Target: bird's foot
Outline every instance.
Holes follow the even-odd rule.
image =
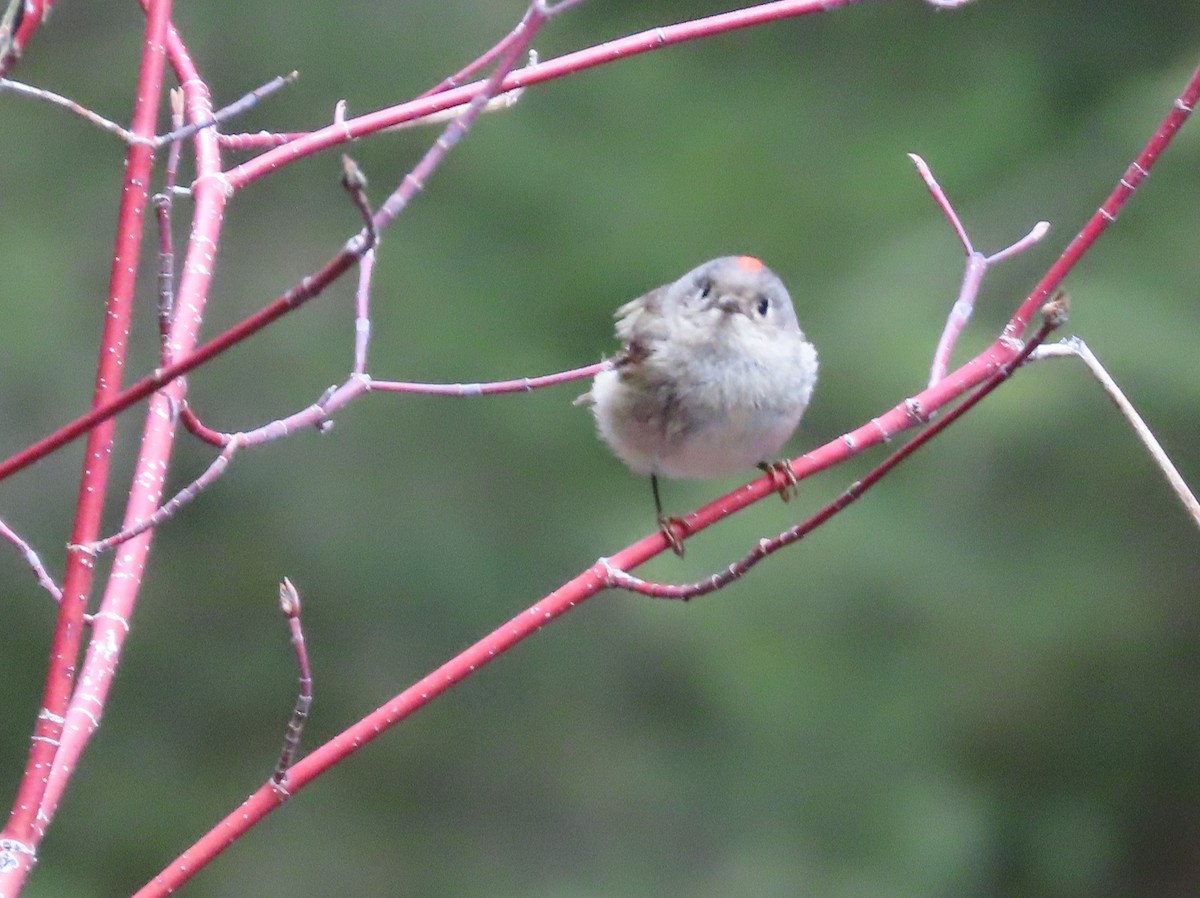
[[[783,501],[786,502],[798,492],[798,478],[789,461],[785,459],[780,461],[770,463],[766,462],[761,463],[757,466],[770,477]]]
[[[686,535],[687,529],[686,523],[681,518],[668,516],[660,513],[657,518],[657,522],[662,533],[673,551],[678,557],[683,558],[685,554],[685,549],[681,533]]]

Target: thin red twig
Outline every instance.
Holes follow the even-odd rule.
[[[673,599],[687,601],[719,590],[745,575],[760,562],[781,549],[796,542],[859,499],[891,470],[958,420],[1011,376],[1046,338],[1067,321],[1067,298],[1059,296],[1047,303],[1043,311],[1043,325],[1018,354],[999,368],[987,381],[952,410],[922,431],[810,518],[770,539],[763,538],[752,551],[726,568],[702,580],[687,584],[669,584],[646,581],[612,565],[608,559],[602,558],[598,561],[608,573],[608,585],[654,598]]]
[[[209,190],[231,191],[302,156],[394,124],[473,101],[487,91],[504,92],[666,46],[782,19],[829,10],[863,0],[783,0],[773,3],[654,29],[508,73],[498,85],[480,82],[314,132],[260,156],[220,176],[203,174],[195,184],[211,178]],[[355,263],[355,252],[345,250],[327,264],[262,309],[194,351],[138,381],[117,396],[0,463],[0,482],[146,397],[174,379],[202,365],[318,295]],[[404,204],[429,172],[416,170],[375,218],[380,228],[394,217],[394,206]],[[174,54],[183,52],[173,28],[169,34],[168,48]],[[465,115],[454,122],[460,125],[454,133],[462,133]]]
[[[925,184],[954,229],[967,255],[967,262],[959,294],[952,308],[934,354],[929,382],[931,387],[944,377],[959,336],[971,318],[980,286],[988,269],[992,264],[1015,255],[1040,240],[1049,231],[1049,222],[1039,221],[1028,234],[1009,246],[989,256],[975,250],[969,236],[952,204],[936,179],[927,163],[916,153],[908,153],[909,157],[914,163]]]
[[[1012,342],[1012,338],[1016,338],[1025,331],[1029,320],[1041,299],[1056,285],[1057,281],[1052,283],[1042,291],[1040,296],[1037,295],[1039,291],[1051,279],[1056,269],[1052,268],[1043,281],[1030,297],[1023,303],[1006,330],[1005,336],[1011,339],[1007,342],[1001,341],[990,352],[985,354],[956,372],[947,379],[950,383],[942,390],[932,389],[927,391],[903,404],[870,424],[852,434],[848,434],[843,441],[848,448],[854,451],[855,447],[879,441],[875,437],[877,432],[879,439],[885,438],[889,433],[889,428],[894,425],[900,428],[925,419],[931,409],[936,408],[939,401],[943,402],[948,401],[949,397],[959,395],[972,384],[981,382],[985,377],[985,373],[989,368],[994,372],[996,366],[1010,364],[1017,345]],[[1177,110],[1173,111],[1172,115],[1177,115],[1174,123],[1169,130],[1165,130],[1171,121],[1170,115],[1146,150],[1150,150],[1155,141],[1159,141],[1159,145],[1148,155],[1144,152],[1129,170],[1119,186],[1097,214],[1106,220],[1080,245],[1076,245],[1084,236],[1088,229],[1084,229],[1060,259],[1056,266],[1061,264],[1062,270],[1058,277],[1058,282],[1066,272],[1087,250],[1090,245],[1106,225],[1107,221],[1115,218],[1116,213],[1145,176],[1154,160],[1162,148],[1166,146],[1174,132],[1190,112],[1196,100],[1195,90],[1189,95],[1187,90],[1178,102]],[[542,603],[533,609],[539,613],[529,621],[524,621],[524,615],[515,618],[510,632],[505,635],[496,645],[502,645],[505,639],[509,640],[508,645],[513,644],[524,636],[517,637],[516,634],[523,632],[527,635],[541,625],[545,620],[549,620],[573,606],[592,592],[584,592],[583,581],[594,582],[597,568],[592,568],[573,581],[561,590],[547,598],[546,603]],[[147,460],[156,460],[165,466],[166,455],[164,451],[164,446],[169,446],[169,441],[165,443],[158,443],[151,447],[149,452],[143,457]],[[178,39],[172,28],[168,33],[167,45],[170,49],[173,61],[177,61],[179,50]],[[213,170],[209,169],[201,177],[199,187],[206,187],[210,189],[216,189],[217,180],[213,175]],[[410,709],[408,713],[423,705],[431,696],[423,693],[418,696],[410,696]],[[144,545],[136,552],[131,552],[122,562],[128,565],[136,563],[136,559],[140,557],[144,560]],[[136,401],[158,387],[169,382],[183,372],[179,371],[169,376],[164,375],[165,379],[130,402]],[[448,679],[446,683],[437,686],[433,694],[443,690],[468,674],[468,670],[464,668],[457,679]],[[794,3],[776,3],[755,9],[791,7],[799,5]],[[807,6],[819,6],[823,8],[828,8],[839,4],[833,0],[826,0],[826,2],[818,4],[799,4]],[[111,409],[106,416],[94,418],[89,426],[93,426],[101,421],[107,422],[107,418],[117,412]],[[30,10],[39,10],[44,8],[45,4],[32,0],[27,5]],[[494,656],[494,646],[485,657],[477,658],[477,664],[482,664]],[[152,496],[154,490],[148,490],[139,494],[141,502]],[[13,471],[0,465],[0,479]],[[412,183],[416,185],[411,192],[418,190],[423,182],[419,179],[414,179]],[[100,403],[100,384],[98,378],[96,402]],[[774,490],[776,484],[770,483],[763,495]],[[653,46],[646,46],[641,49],[628,51],[632,52],[643,52],[648,49],[653,49]],[[154,20],[153,10],[159,8],[157,3],[151,3],[152,11],[151,20]],[[1200,86],[1195,74],[1190,86]],[[198,228],[198,232],[205,235],[209,232],[202,226]],[[39,812],[45,814],[47,810],[46,804],[44,801]],[[106,386],[110,391],[115,390],[117,381],[112,384]],[[114,577],[115,580],[125,576],[129,571],[119,571],[120,577]],[[123,233],[125,233],[124,226],[131,223],[127,220],[122,218]],[[706,526],[703,522],[703,516],[697,516],[697,523]],[[99,427],[92,433],[98,433],[109,428],[105,427]],[[131,502],[129,513],[135,512],[135,503]],[[68,762],[71,754],[68,750],[59,754],[67,756]],[[572,584],[581,584],[578,589],[571,589]],[[739,15],[746,11],[739,11],[728,15]],[[347,748],[347,754],[357,746],[351,746]],[[544,77],[557,77],[557,75],[548,74]],[[35,759],[31,752],[31,765]],[[653,538],[649,540],[642,540],[643,543],[651,542]],[[661,545],[653,551],[661,551]],[[408,690],[405,695],[411,694],[413,690]],[[659,37],[663,31],[654,33]],[[452,105],[461,105],[462,100]],[[469,670],[474,670],[476,665],[472,665]],[[941,0],[946,4],[952,0]],[[815,465],[819,462],[815,462],[812,470],[816,470]],[[259,162],[263,156],[258,160],[252,160],[252,162]],[[31,463],[32,459],[28,459],[25,463]],[[558,602],[565,602],[568,604],[555,604]],[[147,83],[140,80],[139,85]],[[302,766],[305,762],[301,762],[297,767]],[[522,83],[534,83],[532,80]],[[1029,310],[1025,308],[1033,303]],[[91,440],[89,440],[89,450],[91,447]],[[613,42],[614,46],[621,42]],[[514,73],[515,77],[522,73]],[[814,8],[806,11],[816,11]],[[183,370],[189,370],[193,365]],[[802,13],[792,12],[793,15]],[[22,29],[26,23],[22,22]],[[103,488],[99,492],[103,495]],[[571,54],[575,57],[580,54]],[[745,24],[758,24],[749,22]],[[522,620],[521,624],[515,623]],[[48,804],[53,805],[53,800]],[[352,260],[347,264],[353,264]],[[83,431],[79,430],[75,435]],[[1097,221],[1094,216],[1093,222]],[[127,407],[128,403],[121,408]],[[55,775],[60,771],[56,770]],[[210,209],[208,214],[212,214]],[[142,383],[146,383],[144,378]],[[206,176],[209,180],[205,181]],[[52,807],[48,810],[53,811]],[[89,452],[89,461],[91,456]],[[518,76],[516,80],[520,80]],[[283,314],[282,310],[279,314]],[[975,380],[978,376],[979,380]],[[633,549],[637,547],[629,547]],[[47,815],[45,819],[49,819]],[[22,848],[26,847],[22,844]]]
[[[1023,333],[1036,309],[1062,283],[1066,276],[1099,237],[1116,219],[1121,210],[1149,174],[1161,153],[1170,143],[1181,126],[1187,121],[1200,97],[1200,66],[1193,72],[1184,90],[1175,100],[1171,109],[1147,144],[1126,170],[1110,194],[1026,298],[1005,328],[1005,336],[1018,337]]]
[[[127,516],[123,528],[111,537],[71,546],[91,556],[145,533],[166,520],[224,473],[233,454],[243,445],[254,445],[280,438],[305,425],[325,426],[330,414],[370,388],[370,378],[359,372],[359,366],[365,367],[365,341],[369,331],[368,298],[377,232],[395,219],[415,194],[423,188],[425,181],[448,151],[464,136],[477,116],[483,111],[507,71],[516,61],[549,13],[540,12],[541,4],[535,1],[523,21],[525,43],[513,43],[504,54],[486,89],[475,97],[466,111],[449,124],[442,135],[381,207],[361,234],[348,244],[342,255],[352,257],[360,254],[360,283],[356,301],[356,339],[354,372],[344,385],[332,388],[313,406],[247,434],[232,434],[217,458],[204,473],[165,504],[135,518]],[[362,212],[366,215],[365,180],[355,166],[344,158],[345,170],[344,183]],[[542,386],[583,376],[577,371],[545,377]],[[530,380],[525,380],[519,388],[509,381],[491,392],[514,392],[520,389],[531,389]],[[414,384],[389,384],[387,388],[416,392]],[[192,415],[187,422],[201,433],[208,430]],[[565,0],[553,9],[565,9],[573,0]]]
[[[325,429],[334,414],[368,392],[399,392],[459,398],[530,392],[534,390],[592,377],[612,363],[600,362],[588,366],[543,376],[476,384],[436,384],[376,381],[356,370],[347,381],[326,391],[317,402],[284,418],[273,421],[247,432],[223,433],[212,430],[197,419],[185,405],[180,414],[189,429],[206,442],[221,447],[221,451],[204,472],[149,515],[130,523],[112,535],[85,545],[71,546],[94,556],[107,551],[167,521],[225,474],[233,457],[241,448],[264,445],[307,428]],[[366,319],[359,316],[356,320],[356,367],[360,358],[365,359],[365,346],[359,346],[359,335],[366,333]],[[373,256],[369,252],[364,261]]]
[[[262,99],[295,82],[300,75],[296,70],[286,75],[276,77],[201,120],[194,121],[184,126],[174,126],[171,131],[154,139],[155,145],[160,146],[185,140],[193,136],[202,129],[209,128],[242,114],[257,105]]]
[[[115,672],[145,569],[151,539],[147,536],[124,545],[115,559],[103,593],[80,670],[79,685],[71,695],[51,768],[42,772],[46,785],[36,812],[39,835],[51,821],[80,758],[99,722]],[[216,224],[220,221],[224,196],[206,187],[196,190],[193,228],[177,299],[178,315],[174,316],[169,344],[182,355],[192,349],[203,311],[203,302],[213,267],[211,255]],[[174,419],[170,411],[182,399],[183,383],[174,383],[152,402],[147,414],[125,514],[136,518],[157,506],[174,431]],[[158,4],[148,0],[148,44],[157,55],[165,48],[183,87],[188,114],[198,118],[212,111],[207,92],[184,47],[168,23],[163,41]],[[217,148],[211,134],[204,131],[195,137],[195,164],[198,172],[218,170]],[[10,867],[0,861],[0,894],[16,894],[37,853],[29,853],[29,865]],[[92,559],[82,552],[69,552],[67,562],[91,568]],[[140,191],[150,182],[137,170],[129,173]],[[153,83],[150,79],[139,79],[138,95],[144,95]],[[142,131],[152,132],[152,115]],[[139,234],[122,226],[120,234]]]
[[[519,24],[503,38],[470,63],[452,75],[445,78],[436,85],[419,95],[416,99],[421,99],[462,85],[467,79],[476,75],[494,62],[521,37],[522,25]]]
[[[23,844],[39,843],[49,818],[43,812],[43,801],[62,735],[82,642],[83,618],[93,578],[92,560],[84,554],[69,553],[59,613],[51,645],[42,703],[32,737],[29,756],[4,836]],[[154,153],[144,142],[129,146],[121,199],[93,397],[93,407],[103,406],[119,393],[126,354],[142,234]],[[105,421],[89,433],[70,541],[83,544],[97,538],[106,495],[115,422]],[[157,0],[149,10],[132,119],[132,132],[145,137],[153,136],[165,69],[165,41],[171,6],[170,0]],[[11,872],[10,879],[22,878],[28,868],[21,866]]]
[[[510,72],[492,92],[492,96],[669,46],[788,18],[831,11],[864,0],[778,0],[729,12],[648,30]],[[462,87],[446,90],[336,124],[297,138],[247,161],[224,174],[230,189],[236,190],[292,161],[413,119],[417,119],[470,102],[489,86],[484,82],[476,82]]]
[[[9,0],[8,7],[14,17],[19,16],[19,21],[14,30],[10,19],[0,31],[0,76],[6,75],[20,58],[27,44],[35,32],[46,19],[53,4],[52,0]]]
[[[544,626],[605,588],[610,582],[612,568],[629,571],[668,548],[664,534],[658,531],[586,570],[515,617],[292,766],[287,783],[292,794],[354,752]],[[989,349],[936,384],[852,432],[790,463],[799,480],[848,457],[864,446],[880,443],[907,427],[928,420],[928,414],[984,382],[1018,358],[1025,348],[1009,335],[1026,329],[1016,314],[1003,334]],[[198,860],[214,857],[286,798],[268,786],[257,790],[134,897],[164,896],[189,879]],[[698,530],[777,491],[778,484],[768,475],[717,500],[683,519],[688,531]],[[1067,262],[1056,263],[1059,281],[1082,254],[1076,251]],[[1200,90],[1200,68],[1194,74],[1183,97]],[[1160,141],[1161,127],[1152,140],[1156,157],[1166,143]],[[1168,143],[1180,121],[1176,121],[1165,139]],[[1168,115],[1168,121],[1176,120],[1178,106]]]
[[[283,745],[271,781],[279,788],[286,788],[288,773],[299,747],[305,722],[311,709],[313,698],[313,678],[303,630],[301,615],[301,602],[298,591],[286,576],[280,584],[279,593],[280,607],[288,622],[292,644],[298,666],[298,689],[292,715],[287,726]]]

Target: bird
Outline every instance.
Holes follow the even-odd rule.
[[[682,558],[685,549],[676,528],[682,522],[663,513],[658,477],[706,479],[721,477],[755,466],[783,480],[780,492],[785,500],[797,479],[787,462],[771,461],[797,428],[810,401],[818,373],[817,352],[800,327],[790,295],[779,277],[756,257],[743,255],[715,258],[619,307],[614,316],[621,349],[576,403],[590,405],[599,437],[633,472],[650,475],[658,525],[674,552]]]

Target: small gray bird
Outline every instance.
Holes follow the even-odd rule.
[[[678,478],[715,478],[754,466],[784,476],[783,497],[796,480],[789,467],[770,461],[794,432],[809,402],[818,375],[817,353],[800,328],[789,294],[780,279],[755,257],[730,255],[706,262],[671,284],[657,288],[617,309],[616,335],[624,345],[610,368],[596,375],[590,391],[576,401],[590,403],[600,436],[631,470],[650,474],[659,525],[677,555],[683,556],[683,543],[662,510],[657,475]]]

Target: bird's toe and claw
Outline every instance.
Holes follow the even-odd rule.
[[[680,558],[684,558],[685,550],[682,535],[687,533],[687,525],[681,518],[663,515],[660,511],[657,518],[657,522],[660,530],[673,552]]]
[[[657,522],[660,530],[672,550],[678,557],[683,558],[685,553],[683,538],[688,532],[688,528],[683,519],[673,516],[669,516],[664,513],[659,490],[657,474],[651,474],[651,486],[655,505]]]
[[[762,462],[757,466],[770,477],[783,502],[788,502],[792,496],[796,495],[798,491],[798,478],[789,460],[786,459],[774,462]]]

